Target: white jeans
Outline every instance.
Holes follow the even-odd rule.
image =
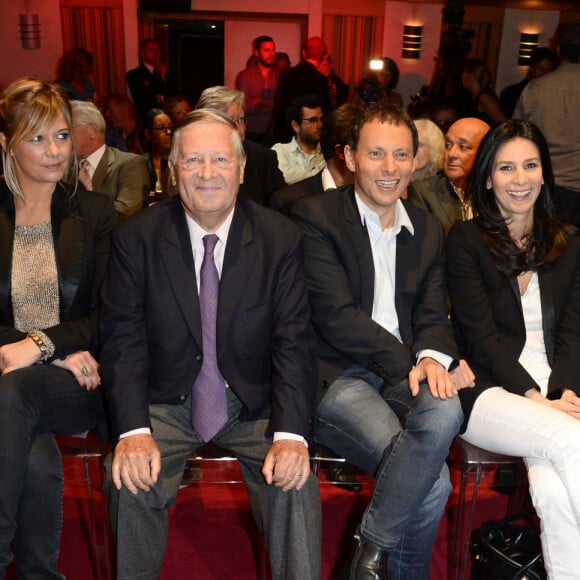
[[[541,540],[546,570],[550,580],[578,580],[580,576],[580,422],[564,413],[521,396],[510,393],[498,386],[487,390],[476,400],[466,431],[462,436],[468,442],[492,452],[523,457],[527,467],[531,497],[537,513],[541,521]]]

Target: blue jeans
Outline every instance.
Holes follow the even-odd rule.
[[[384,386],[382,379],[373,373],[357,367],[350,370],[332,383],[324,395],[316,411],[314,422],[314,438],[375,477],[374,494],[363,516],[360,529],[363,539],[374,543],[389,552],[388,573],[390,580],[416,580],[429,578],[431,555],[437,531],[451,488],[448,469],[445,462],[452,439],[458,432],[462,422],[462,413],[458,397],[442,400],[433,398],[426,384],[421,384],[420,393],[415,397],[411,396],[407,380],[395,386]]]
[[[72,435],[85,431],[95,425],[102,411],[103,405],[100,390],[88,392],[79,385],[73,374],[66,370],[50,365],[34,365],[0,376],[0,578],[4,574],[6,567],[12,559],[12,542],[15,551],[19,573],[27,573],[26,578],[61,578],[56,569],[60,529],[60,519],[62,496],[62,481],[60,455],[52,437],[38,437],[50,433]],[[31,542],[38,536],[44,537],[33,546]],[[57,548],[56,554],[50,547]]]

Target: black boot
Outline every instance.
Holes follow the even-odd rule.
[[[358,530],[353,539],[353,543],[351,552],[344,568],[339,576],[339,580],[387,580],[387,562],[389,553],[375,544],[362,539]]]

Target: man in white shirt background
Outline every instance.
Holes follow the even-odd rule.
[[[278,157],[278,164],[286,182],[289,185],[318,173],[326,165],[320,146],[320,133],[323,122],[323,113],[320,99],[314,95],[308,95],[291,100],[285,115],[288,123],[295,135],[289,143],[277,143],[272,146]]]

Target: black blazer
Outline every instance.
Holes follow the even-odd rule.
[[[356,204],[353,185],[297,201],[292,207],[292,215],[303,229],[305,236],[305,260],[313,324],[318,336],[319,372],[323,388],[355,363],[383,377],[387,385],[394,385],[406,378],[415,361],[416,354],[422,349],[435,349],[456,359],[456,348],[448,318],[444,274],[444,235],[440,223],[431,215],[403,201],[415,229],[413,236],[404,227],[397,239],[395,304],[403,343],[371,319],[374,289],[374,269],[369,238]]]
[[[193,255],[185,214],[178,197],[173,197],[132,216],[115,231],[108,285],[105,291],[101,325],[103,340],[101,367],[106,394],[117,433],[123,433],[136,428],[150,426],[149,403],[181,404],[190,392],[202,364],[202,331]],[[287,431],[308,437],[315,389],[314,338],[310,324],[302,257],[302,238],[299,229],[283,216],[239,196],[228,237],[220,283],[217,336],[218,365],[227,382],[243,403],[242,419],[255,419],[269,410],[271,431]]]
[[[296,201],[305,197],[318,194],[324,191],[322,180],[322,170],[314,175],[278,190],[271,196],[270,203],[270,207],[287,215],[290,215],[291,206]]]
[[[498,271],[474,221],[456,224],[449,233],[448,246],[447,282],[452,304],[452,319],[461,352],[477,375],[475,389],[464,389],[460,391],[466,422],[476,397],[489,386],[501,386],[511,392],[522,395],[531,388],[539,387],[527,371],[518,361],[526,340],[520,293],[516,279],[506,277]],[[538,271],[541,296],[544,337],[548,361],[552,369],[548,391],[555,394],[563,388],[570,389],[580,395],[580,384],[578,380],[578,363],[580,356],[580,238],[576,235],[570,239],[565,254],[555,263]]]
[[[147,111],[153,108],[163,108],[163,101],[159,100],[157,95],[168,96],[169,91],[167,83],[158,73],[151,73],[145,65],[141,64],[140,66],[127,72],[126,77],[127,81],[136,110],[137,116],[141,119]]]
[[[71,198],[64,188],[57,186],[52,198],[51,216],[60,296],[60,324],[43,330],[55,344],[54,358],[61,358],[80,350],[90,350],[96,357],[98,344],[97,312],[98,308],[98,293],[106,272],[110,246],[110,234],[117,220],[113,204],[107,195],[80,190]],[[13,195],[3,181],[0,186],[0,344],[12,343],[24,338],[26,334],[14,328],[11,294],[12,255],[15,218]]]
[[[245,140],[243,143],[247,158],[244,173],[244,180],[239,189],[239,194],[263,206],[268,207],[270,202],[270,197],[272,193],[281,188],[286,186],[283,175],[279,168],[277,156],[275,152],[269,148],[249,140]]]

